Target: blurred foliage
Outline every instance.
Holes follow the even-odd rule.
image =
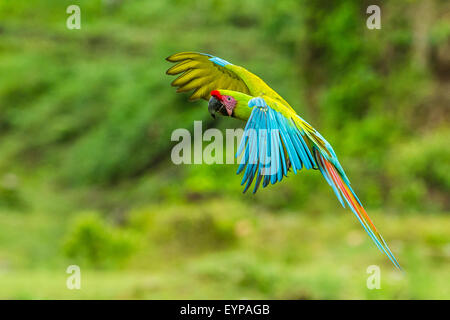
[[[16,175],[12,174],[7,174],[0,180],[0,208],[3,207],[10,209],[19,209],[21,210],[26,208],[26,202],[21,192],[20,188],[20,184]]]
[[[449,114],[450,96],[450,43],[449,2],[442,0],[382,1],[231,0],[227,1],[179,0],[76,0],[81,9],[81,30],[66,29],[67,9],[73,0],[0,1],[0,199],[0,269],[18,275],[1,283],[7,283],[2,297],[37,298],[59,297],[64,288],[51,283],[52,269],[63,270],[67,264],[78,264],[92,271],[90,281],[101,289],[66,297],[185,298],[431,298],[449,298],[448,283],[449,252],[448,223],[450,180]],[[365,289],[365,266],[375,263],[390,268],[340,206],[318,172],[303,172],[254,195],[243,195],[235,165],[174,165],[170,159],[172,130],[183,127],[193,132],[193,120],[203,120],[203,128],[238,128],[244,125],[232,119],[211,120],[204,101],[189,103],[186,94],[176,94],[165,71],[169,66],[164,57],[179,51],[209,52],[253,71],[275,89],[332,144],[355,189],[369,212],[382,212],[374,219],[387,239],[398,239],[391,245],[409,274],[401,280],[389,273],[379,294]],[[366,7],[371,4],[381,5],[382,30],[366,29]],[[37,292],[20,279],[46,283],[47,291]]]
[[[73,229],[68,232],[67,238],[64,243],[64,250],[67,256],[83,266],[100,268],[103,267],[113,268],[122,263],[130,256],[137,245],[137,238],[131,233],[113,227],[104,222],[98,214],[94,213],[82,213],[77,215],[76,220],[73,224]]]
[[[128,219],[118,224],[96,213],[79,213],[74,216],[76,220],[64,234],[64,251],[70,255],[65,261],[39,261],[30,269],[13,268],[0,274],[2,285],[0,298],[132,298],[136,299],[199,298],[217,299],[221,298],[248,299],[268,298],[285,299],[425,299],[432,298],[441,299],[450,297],[448,265],[450,260],[450,220],[438,214],[428,214],[424,222],[424,216],[418,213],[388,218],[384,212],[372,212],[371,216],[383,227],[384,237],[391,239],[391,249],[395,251],[406,271],[404,274],[395,271],[390,263],[376,248],[349,214],[328,214],[310,215],[306,212],[288,211],[274,215],[272,210],[266,210],[237,201],[205,200],[201,209],[194,205],[152,205],[126,212]],[[82,290],[67,290],[65,286],[65,270],[69,264],[78,264],[81,268]],[[366,285],[367,275],[366,268],[374,264],[381,267],[381,290],[367,290]],[[28,236],[41,240],[40,246],[55,246],[47,243],[42,234],[46,226],[40,226],[39,231]],[[0,215],[2,225],[8,227],[13,222]],[[18,241],[23,236],[13,232],[8,239]],[[18,226],[25,233],[33,228],[22,223]],[[60,228],[60,222],[50,228]],[[29,251],[34,249],[28,244]],[[27,258],[31,252],[25,252]]]
[[[169,66],[163,59],[175,51],[194,50],[213,53],[242,65],[257,73],[290,101],[293,106],[322,132],[335,147],[363,199],[373,206],[397,205],[396,181],[388,181],[384,173],[390,168],[389,154],[404,144],[411,143],[448,123],[447,115],[448,99],[434,102],[447,87],[432,70],[419,65],[415,59],[415,32],[419,32],[415,15],[404,16],[399,13],[415,7],[421,8],[419,3],[383,4],[382,32],[368,30],[365,25],[364,5],[355,1],[317,1],[311,4],[305,1],[261,2],[146,1],[80,1],[83,17],[81,30],[67,30],[56,11],[63,11],[67,4],[63,1],[49,9],[47,1],[38,1],[42,16],[31,15],[26,2],[19,1],[12,4],[2,4],[2,47],[0,71],[8,76],[0,80],[0,131],[3,137],[0,147],[4,150],[0,165],[6,170],[15,158],[34,168],[53,167],[52,173],[65,185],[99,185],[107,187],[166,169],[171,147],[170,134],[176,128],[192,128],[193,120],[204,120],[207,126],[234,127],[243,125],[226,119],[214,124],[207,118],[204,102],[186,103],[186,96],[175,95],[164,72]],[[176,167],[175,181],[187,174],[187,180],[201,181],[196,187],[211,190],[223,187],[213,182],[227,180],[234,184],[238,179],[230,179],[231,170],[221,168],[213,171],[217,179],[210,180],[210,168],[193,169]],[[448,45],[448,20],[438,17],[426,25],[428,55]],[[300,207],[312,202],[307,195],[298,197],[295,179],[290,179],[287,187],[276,195],[287,192],[291,194],[283,203]],[[445,203],[435,201],[425,189],[420,200],[420,209],[448,209]],[[307,193],[326,192],[327,185],[313,182]],[[432,190],[443,198],[448,191],[448,181]],[[434,156],[441,159],[448,150],[448,144],[443,144]],[[178,191],[178,197],[191,192],[192,185],[188,183]],[[423,157],[424,167],[432,167],[435,163],[432,157]],[[416,175],[415,184],[425,184],[423,175]],[[209,14],[212,9],[221,15]]]
[[[409,142],[399,147],[396,153],[391,155],[390,168],[391,179],[397,181],[393,194],[398,202],[398,205],[407,208],[416,208],[423,209],[427,197],[431,194],[434,201],[438,203],[442,203],[448,206],[449,198],[445,196],[440,198],[439,190],[450,190],[450,171],[448,167],[450,162],[450,150],[442,147],[448,140],[450,133],[449,129],[445,128],[426,135],[413,142]],[[439,209],[438,204],[435,209]]]

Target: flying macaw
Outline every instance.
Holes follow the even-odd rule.
[[[165,74],[172,75],[182,74],[171,83],[180,92],[195,90],[188,100],[192,101],[201,98],[208,101],[208,111],[214,118],[217,113],[246,121],[244,133],[236,156],[242,156],[237,174],[244,172],[241,185],[245,184],[244,193],[255,180],[253,192],[257,191],[261,183],[266,187],[269,183],[274,184],[281,181],[291,168],[295,174],[303,168],[319,170],[336,195],[343,207],[347,204],[367,233],[377,246],[392,262],[397,268],[402,269],[385,241],[372,222],[352,188],[348,179],[331,145],[308,123],[298,115],[288,102],[267,85],[264,81],[244,68],[209,54],[190,52],[182,52],[170,56],[165,60],[176,63]]]

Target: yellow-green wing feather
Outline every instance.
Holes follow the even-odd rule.
[[[279,94],[270,87],[260,78],[254,74],[242,67],[230,64],[226,66],[242,78],[250,90],[250,94],[255,97],[267,97],[283,105],[288,109],[294,112],[296,111],[291,107],[287,101],[282,98]]]
[[[209,100],[211,91],[219,89],[230,89],[244,93],[251,94],[246,84],[232,69],[210,60],[216,58],[206,54],[191,52],[183,52],[169,56],[166,60],[177,64],[167,70],[166,74],[171,75],[176,75],[181,74],[172,82],[172,86],[178,87],[177,92],[183,92],[195,90],[190,97],[190,100],[204,99]]]
[[[176,64],[165,72],[170,75],[182,74],[172,82],[172,86],[178,87],[177,92],[184,92],[196,89],[189,99],[194,100],[201,98],[209,100],[211,91],[223,89],[236,91],[255,96],[267,96],[286,106],[293,111],[292,107],[278,94],[261,79],[244,68],[230,63],[220,58],[207,54],[192,52],[180,52],[165,59]]]

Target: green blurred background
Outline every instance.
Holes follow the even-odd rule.
[[[0,1],[0,298],[37,299],[107,298],[162,299],[170,298],[379,299],[450,299],[450,130],[449,126],[450,84],[450,2],[442,0],[378,1],[235,0],[219,1],[154,0],[150,1],[100,0],[33,1]],[[237,128],[243,125],[234,119],[210,119],[205,101],[187,103],[187,94],[176,94],[165,71],[170,65],[164,58],[179,51],[199,51],[216,55],[255,72],[277,91],[334,146],[355,190],[407,273],[396,272],[387,258],[376,249],[350,212],[342,208],[318,171],[304,172],[252,195],[242,193],[236,165],[175,165],[170,161],[171,133],[175,128],[193,129],[193,120],[203,120],[204,127]],[[381,6],[382,30],[368,30],[366,8],[373,3]],[[81,266],[81,290],[66,289],[66,267],[72,264]],[[381,266],[381,290],[366,289],[366,267],[373,264]],[[67,7],[73,3],[81,7],[81,30],[66,29]]]

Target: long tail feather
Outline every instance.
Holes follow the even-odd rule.
[[[386,254],[391,261],[398,269],[402,269],[383,238],[376,228],[372,221],[366,212],[361,203],[352,189],[347,179],[343,179],[340,173],[333,164],[324,157],[321,154],[316,148],[315,150],[315,155],[318,166],[322,174],[333,189],[333,190],[341,203],[345,208],[345,203],[348,205],[359,221],[367,233],[381,251]]]

